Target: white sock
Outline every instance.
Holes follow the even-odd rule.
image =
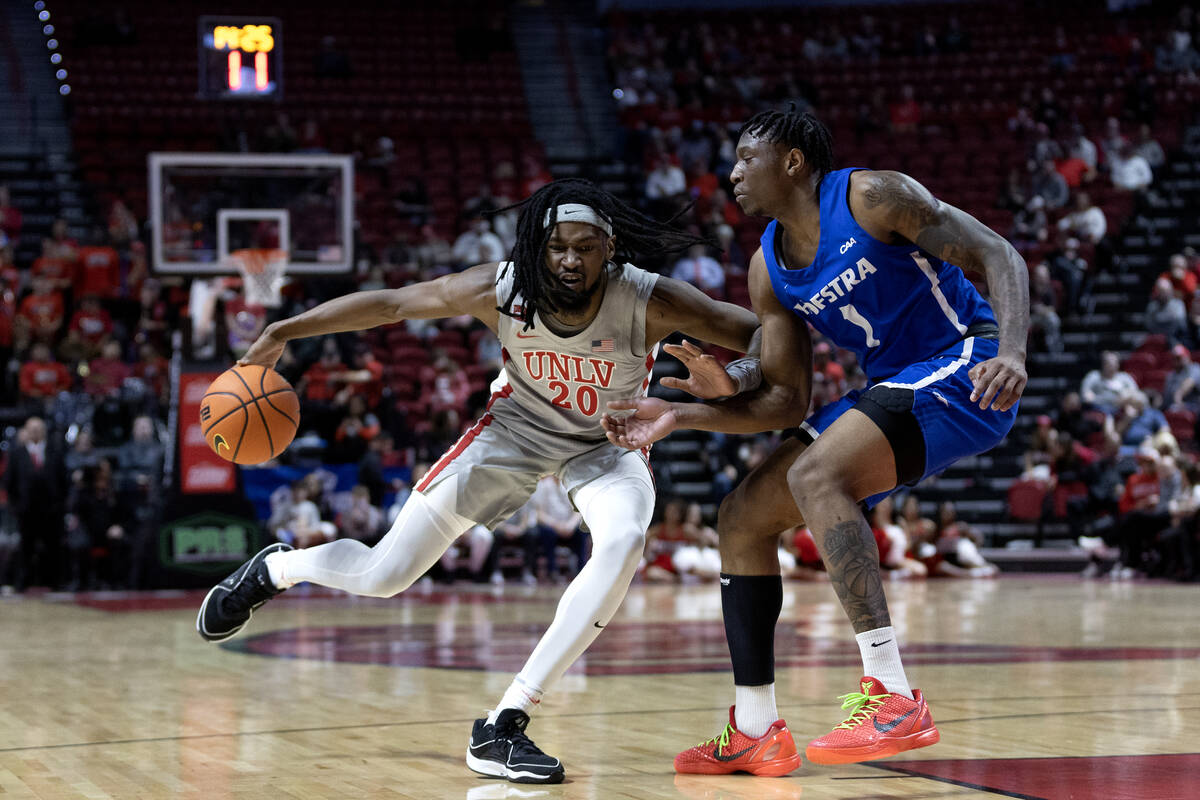
[[[297,582],[286,578],[284,568],[285,557],[288,551],[274,551],[263,558],[266,565],[270,579],[276,588],[281,589],[288,589]]]
[[[503,709],[512,708],[521,710],[528,714],[532,713],[540,703],[544,693],[542,689],[525,683],[518,675],[509,686],[496,708],[489,712],[487,719],[487,724],[494,724],[498,715]]]
[[[735,726],[745,735],[751,738],[758,738],[764,735],[773,723],[779,719],[775,696],[774,683],[757,686],[747,686],[735,685]]]
[[[903,668],[893,627],[889,626],[857,634],[856,638],[861,654],[864,667],[864,676],[873,677],[880,681],[889,692],[902,695],[914,700],[913,694]]]

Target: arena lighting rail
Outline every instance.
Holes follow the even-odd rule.
[[[44,0],[38,0],[32,5],[37,15],[38,20],[43,24],[42,31],[46,39],[47,50],[51,51],[49,58],[51,64],[56,67],[55,78],[59,81],[60,85],[58,90],[60,95],[65,96],[69,95],[72,90],[70,85],[67,81],[68,71],[63,64],[63,56],[59,50],[59,40],[55,37],[56,27],[50,22],[51,14]]]

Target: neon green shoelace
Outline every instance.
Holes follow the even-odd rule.
[[[710,744],[716,744],[718,750],[722,750],[729,744],[729,740],[733,730],[732,724],[727,723],[726,727],[720,735],[706,740],[697,745],[697,747],[704,747]]]
[[[851,710],[851,715],[835,728],[845,729],[849,730],[865,722],[882,707],[883,703],[889,698],[891,694],[885,694],[872,696],[859,692],[854,692],[837,697],[843,701],[842,708],[846,710]]]

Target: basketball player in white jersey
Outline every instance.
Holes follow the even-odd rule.
[[[676,332],[741,352],[749,351],[759,322],[747,309],[713,300],[687,283],[648,273],[626,262],[635,255],[685,249],[699,240],[656,223],[584,180],[549,183],[522,204],[511,261],[483,264],[431,281],[397,289],[352,293],[268,327],[239,363],[274,367],[288,340],[414,320],[471,314],[497,333],[505,361],[484,416],[427,472],[385,537],[372,549],[355,540],[340,540],[301,551],[273,543],[208,592],[197,619],[197,630],[208,641],[223,641],[241,630],[254,610],[281,591],[304,580],[362,595],[390,597],[414,583],[464,531],[478,523],[492,529],[526,502],[542,475],[557,474],[592,534],[593,555],[565,591],[549,629],[490,715],[475,722],[467,753],[467,765],[477,772],[518,782],[555,783],[564,779],[560,760],[542,753],[524,733],[530,712],[615,615],[638,566],[654,504],[654,486],[645,451],[627,451],[608,442],[600,420],[609,402],[644,395],[661,338]],[[709,397],[729,395],[758,385],[758,359],[735,361],[727,371],[711,360],[697,365],[691,344],[671,351],[689,358],[691,373],[686,380],[664,379],[662,383]]]

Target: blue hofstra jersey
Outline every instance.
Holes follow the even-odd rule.
[[[854,351],[863,370],[872,381],[883,379],[914,363],[926,360],[969,335],[996,331],[996,320],[991,308],[959,268],[934,257],[913,244],[889,245],[872,238],[853,218],[848,199],[850,176],[858,167],[830,172],[820,183],[820,240],[812,265],[790,270],[778,261],[776,246],[780,232],[776,219],[770,222],[760,241],[776,297],[840,347]]]

